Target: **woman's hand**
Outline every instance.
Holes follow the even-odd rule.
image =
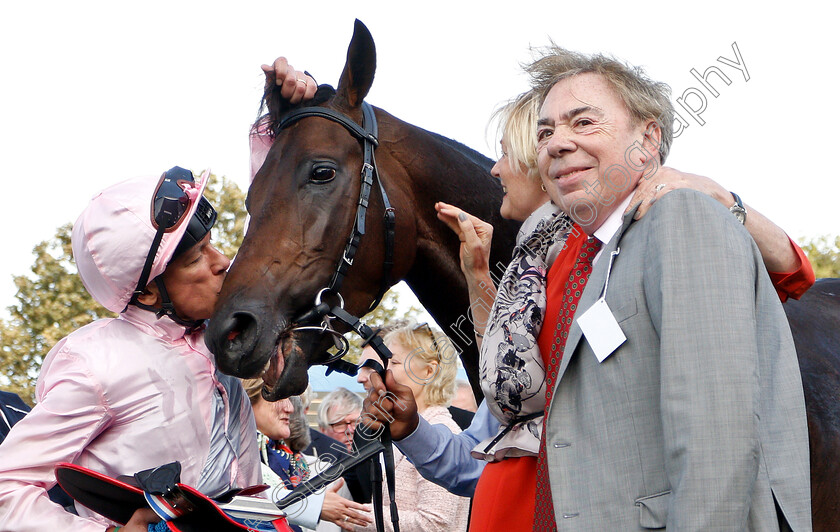
[[[712,179],[703,176],[681,172],[669,167],[662,167],[650,178],[640,180],[626,213],[639,203],[639,208],[633,218],[640,219],[656,201],[672,190],[683,188],[693,189],[709,196],[728,209],[736,203],[732,193]],[[797,249],[784,231],[774,223],[752,208],[745,205],[747,213],[745,227],[759,248],[767,270],[771,272],[795,272],[802,267]],[[805,266],[810,270],[810,265]]]
[[[340,479],[330,486],[327,490],[321,511],[320,518],[331,522],[345,530],[352,531],[358,526],[366,526],[374,522],[370,516],[371,509],[369,505],[360,504],[340,496],[337,492],[344,484],[344,479]]]
[[[489,224],[476,217],[471,215],[456,207],[439,201],[435,206],[437,217],[447,225],[458,237],[461,242],[460,249],[461,268],[469,283],[488,274],[489,270],[489,260],[493,231],[493,227]]]
[[[279,57],[270,65],[263,65],[261,66],[266,78],[266,87],[275,84],[281,87],[281,96],[292,104],[311,99],[314,95],[317,89],[317,85],[315,79],[301,71],[296,70],[290,65],[285,57]]]
[[[708,195],[728,208],[734,203],[734,198],[725,188],[713,180],[703,176],[682,172],[670,167],[661,167],[656,173],[649,178],[642,178],[636,188],[632,199],[625,213],[631,211],[638,203],[639,207],[634,218],[638,220],[643,217],[653,204],[667,193],[673,190],[684,188],[692,189]]]
[[[484,334],[492,305],[496,295],[496,288],[489,272],[490,253],[493,231],[492,225],[453,206],[439,201],[435,206],[437,217],[447,225],[460,239],[460,252],[461,268],[466,280],[470,299],[469,313],[476,335],[476,341],[480,344]]]

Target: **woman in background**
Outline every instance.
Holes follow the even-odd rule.
[[[282,495],[271,497],[278,501],[287,490],[291,490],[313,475],[305,456],[300,452],[309,444],[306,422],[301,419],[303,412],[299,396],[270,403],[261,397],[262,379],[250,379],[242,381],[252,405],[258,431],[256,435],[261,459],[263,482],[275,489],[279,488]],[[338,494],[343,485],[343,480],[339,480],[327,488],[311,493],[305,500],[286,509],[289,522],[300,530],[322,530],[319,521],[328,521],[345,530],[352,531],[356,525],[363,526],[372,522],[368,508],[345,498]],[[296,435],[292,435],[292,421],[293,417]]]
[[[418,326],[408,325],[391,330],[382,339],[393,354],[389,367],[398,382],[412,389],[419,414],[431,424],[440,424],[456,434],[461,432],[447,408],[453,396],[457,367],[455,351],[447,338],[441,333],[434,331],[426,323]],[[404,532],[457,532],[466,530],[469,512],[470,498],[453,495],[445,489],[423,478],[405,456],[395,449],[394,454],[397,483],[395,497],[399,513],[400,529]],[[357,380],[368,389],[371,369],[361,366]],[[379,361],[378,355],[370,348],[364,348],[360,364],[369,359]],[[384,493],[384,511],[387,516],[390,503],[388,494]],[[392,524],[387,519],[384,524],[387,530],[392,531]],[[373,525],[359,530],[374,531]]]

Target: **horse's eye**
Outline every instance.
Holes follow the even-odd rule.
[[[325,166],[321,166],[313,169],[311,175],[310,180],[314,182],[321,183],[328,182],[335,178],[336,174],[336,170],[333,168]]]

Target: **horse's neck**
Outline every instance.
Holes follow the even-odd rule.
[[[415,216],[418,236],[415,260],[405,279],[422,304],[462,353],[462,360],[476,390],[478,369],[478,357],[469,307],[469,297],[466,282],[460,269],[459,240],[451,230],[438,220],[432,207],[435,201],[450,203],[492,224],[494,232],[491,254],[491,272],[501,268],[509,261],[518,225],[502,219],[498,213],[503,192],[498,181],[489,174],[492,161],[466,147],[409,125],[409,131],[402,134],[410,136],[391,146],[392,155],[401,161],[411,180],[416,203]],[[408,145],[413,152],[405,151]]]

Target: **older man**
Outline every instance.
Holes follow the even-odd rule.
[[[582,231],[566,243],[579,251],[567,263],[554,266],[549,275],[549,301],[544,328],[554,332],[539,342],[547,367],[549,402],[538,470],[536,530],[624,530],[667,527],[676,530],[809,530],[811,526],[807,427],[801,379],[789,327],[756,246],[738,218],[707,196],[688,190],[677,190],[661,198],[642,219],[634,222],[633,211],[622,217],[635,185],[664,160],[671,142],[672,110],[666,86],[651,81],[639,71],[602,56],[585,56],[557,48],[531,67],[545,94],[538,125],[538,160],[544,183],[552,200],[577,220]]]
[[[665,86],[614,60],[555,49],[533,64],[532,73],[544,99],[538,127],[540,171],[552,200],[576,219],[576,227],[549,273],[546,316],[538,342],[546,368],[547,396],[546,437],[540,449],[535,530],[629,530],[667,527],[678,530],[806,530],[811,529],[807,429],[800,376],[788,325],[755,244],[743,227],[745,211],[734,194],[729,212],[713,199],[689,190],[676,190],[659,199],[644,218],[634,221],[635,209],[622,217],[640,180],[654,177],[670,148],[673,113]],[[387,386],[406,409],[394,408],[378,378],[370,402],[394,415],[393,434],[421,468],[453,490],[471,490],[482,464],[463,461],[470,447],[495,430],[486,423],[475,423],[462,439],[438,437],[425,451],[416,434],[431,435],[408,416],[412,400],[391,381]],[[475,419],[488,420],[483,405]]]
[[[352,449],[353,437],[358,420],[362,410],[362,398],[345,388],[340,388],[335,389],[325,396],[319,407],[318,416],[318,424],[322,433],[344,444],[348,449]]]

